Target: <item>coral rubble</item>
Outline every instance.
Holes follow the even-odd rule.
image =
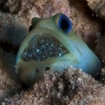
[[[17,13],[19,16],[24,17],[28,22],[28,18],[29,20],[36,16],[37,17],[48,17],[60,12],[65,13],[68,17],[70,14],[70,9],[69,4],[67,0],[62,0],[64,1],[60,0],[17,0],[19,1],[15,0],[8,0],[7,5],[8,6],[11,13]]]
[[[9,75],[1,70],[0,71],[0,102],[7,96],[9,95],[7,94],[12,94],[14,90],[16,87],[15,86],[19,87],[17,86],[19,85],[16,85],[15,81],[14,81],[7,76]]]
[[[91,9],[96,13],[96,16],[100,17],[105,20],[105,0],[86,0],[88,4],[88,5],[90,8]]]
[[[68,70],[65,70],[65,72],[55,73],[51,71],[47,71],[49,72],[45,74],[45,76],[44,80],[39,82],[34,85],[33,89],[26,92],[21,92],[20,94],[16,94],[15,96],[8,98],[6,98],[2,105],[35,105],[33,104],[38,105],[104,105],[105,101],[104,99],[105,95],[105,87],[101,84],[93,79],[92,77],[84,73],[79,70],[77,70],[73,68],[69,68]]]

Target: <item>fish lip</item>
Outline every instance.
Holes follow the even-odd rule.
[[[40,36],[37,35],[35,38],[35,42],[33,37],[32,39],[31,39],[28,46],[27,47],[23,52],[22,56],[21,56],[24,61],[34,60],[38,62],[45,60],[52,57],[62,57],[64,55],[69,53],[68,49],[61,43],[63,42],[60,42],[57,38],[52,35],[49,35],[45,34]],[[32,49],[32,53],[30,53],[31,51]]]

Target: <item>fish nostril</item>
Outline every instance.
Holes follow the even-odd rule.
[[[29,32],[33,29],[32,24],[29,28]]]
[[[46,71],[49,71],[50,69],[50,67],[46,67]]]
[[[62,14],[59,18],[58,23],[58,28],[62,29],[65,33],[69,33],[70,32],[72,28],[72,24],[70,20],[66,15]]]
[[[36,70],[37,74],[39,71],[38,67]]]

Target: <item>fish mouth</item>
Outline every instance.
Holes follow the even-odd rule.
[[[21,56],[22,60],[26,61],[33,60],[37,62],[46,60],[47,59],[53,57],[61,57],[66,54],[69,53],[69,52],[65,46],[57,39],[53,36],[51,35],[36,35],[35,37],[30,40],[28,45],[24,50],[22,55]]]

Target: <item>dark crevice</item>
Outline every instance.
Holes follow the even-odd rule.
[[[6,4],[8,0],[1,0],[0,3],[0,11],[4,12],[5,13],[10,13],[8,5],[7,7]]]
[[[13,54],[17,54],[19,48],[8,43],[2,43],[4,42],[0,43],[0,46],[2,50]]]

